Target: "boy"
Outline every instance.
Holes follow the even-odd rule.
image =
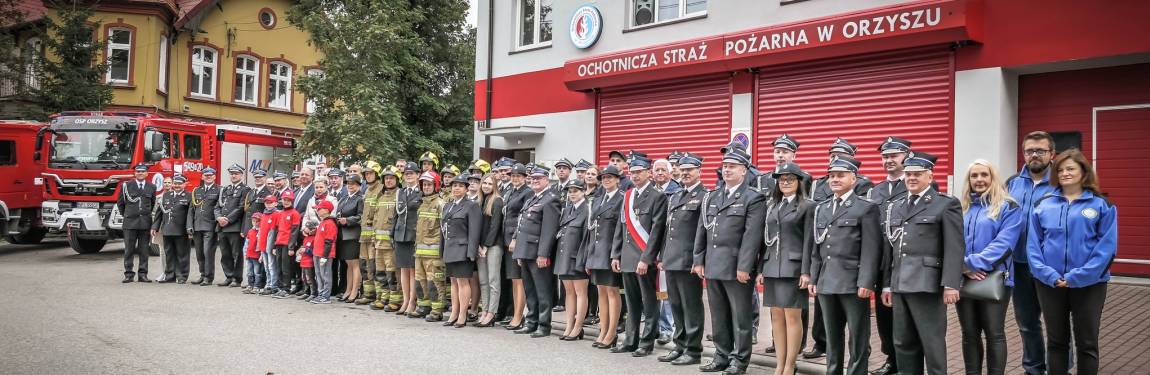
[[[314,236],[312,247],[315,277],[319,295],[310,302],[316,304],[331,304],[330,297],[333,282],[332,267],[338,233],[338,229],[335,223],[335,219],[330,216],[334,206],[330,201],[325,200],[316,204],[315,209],[317,216],[320,220]]]
[[[278,212],[274,235],[269,246],[277,256],[279,274],[278,278],[280,293],[275,294],[275,298],[287,298],[290,284],[294,276],[293,272],[296,260],[297,239],[300,231],[301,216],[292,203],[294,199],[294,193],[290,191],[284,191],[280,198],[283,209]]]
[[[318,288],[316,288],[312,246],[315,237],[310,235],[304,238],[304,245],[297,250],[295,259],[299,264],[301,271],[301,283],[304,291],[302,299],[306,302],[310,302],[318,297]],[[314,233],[318,225],[316,222],[308,222],[303,225],[308,231]]]
[[[265,279],[265,271],[260,263],[261,253],[258,244],[259,230],[260,224],[263,218],[261,213],[256,212],[251,217],[252,224],[250,230],[246,233],[244,246],[245,260],[247,271],[246,277],[249,281],[248,286],[241,291],[245,294],[252,294],[261,289]]]
[[[269,244],[275,240],[277,224],[280,216],[280,213],[276,206],[276,199],[274,195],[268,195],[264,200],[264,210],[261,221],[258,225],[259,230],[257,244],[262,257],[266,273],[266,285],[258,295],[277,295],[283,290],[279,288],[282,282],[279,281],[280,271],[280,265],[276,253]]]

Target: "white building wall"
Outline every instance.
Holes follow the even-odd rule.
[[[536,161],[553,161],[565,157],[574,161],[582,158],[594,162],[595,144],[595,109],[495,119],[492,122],[492,127],[497,128],[524,126],[541,126],[546,128],[546,135],[508,136],[490,136],[489,148],[512,150],[534,149]],[[484,134],[475,131],[474,138],[475,151],[473,157],[478,157],[478,149],[485,144]]]
[[[995,165],[1004,176],[1012,175],[1018,168],[1018,94],[1017,90],[1018,78],[1017,74],[999,67],[955,72],[955,91],[954,180],[950,186],[954,186],[952,194],[960,194],[961,185],[970,163],[977,159],[986,159]]]

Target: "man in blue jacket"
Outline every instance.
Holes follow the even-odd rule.
[[[1013,259],[1015,263],[1013,298],[1015,316],[1023,343],[1023,367],[1028,375],[1046,374],[1046,356],[1040,308],[1030,267],[1027,260],[1027,234],[1020,235],[1014,250]],[[1031,214],[1038,200],[1055,190],[1049,183],[1051,162],[1055,154],[1055,143],[1053,137],[1047,132],[1037,131],[1028,134],[1024,137],[1022,145],[1025,164],[1022,170],[1007,181],[1007,187],[1011,196],[1022,207],[1022,228],[1028,228]]]

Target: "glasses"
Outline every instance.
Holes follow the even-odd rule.
[[[1039,157],[1047,155],[1051,151],[1047,149],[1028,149],[1024,151],[1024,155],[1029,156],[1037,156]]]

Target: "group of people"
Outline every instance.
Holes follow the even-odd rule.
[[[777,375],[795,373],[796,358],[827,355],[827,373],[867,374],[869,362],[872,306],[886,363],[871,374],[946,374],[947,305],[956,304],[962,335],[962,351],[967,374],[1004,374],[1006,364],[1005,318],[1011,299],[1024,345],[1023,365],[1028,373],[1067,374],[1074,363],[1078,374],[1097,374],[1099,325],[1117,239],[1117,209],[1101,194],[1093,166],[1077,148],[1056,153],[1053,137],[1039,131],[1023,137],[1025,167],[1016,175],[1005,179],[993,164],[981,159],[968,166],[956,197],[940,192],[933,173],[937,157],[911,149],[912,141],[889,136],[878,148],[887,177],[876,184],[861,175],[856,146],[841,138],[830,145],[825,176],[816,178],[793,162],[801,142],[785,134],[772,141],[774,168],[760,172],[742,143],[733,142],[724,148],[716,187],[703,186],[703,157],[682,151],[654,161],[640,151],[612,151],[605,167],[562,159],[548,167],[502,158],[491,164],[477,159],[464,172],[426,152],[417,163],[402,160],[386,167],[374,161],[327,171],[328,180],[313,180],[315,171],[306,167],[291,176],[253,171],[256,186],[244,186],[245,170],[236,164],[228,169],[232,184],[221,189],[211,168],[203,170],[203,184],[188,194],[183,176],[175,175],[158,199],[142,165],[122,188],[117,205],[124,218],[125,282],[147,282],[147,244],[151,236],[162,237],[165,254],[164,282],[187,283],[189,247],[194,248],[201,277],[192,284],[211,285],[217,244],[225,279],[218,286],[240,287],[246,277],[244,292],[330,304],[334,285],[338,300],[458,328],[500,326],[534,338],[551,337],[553,304],[562,303],[566,326],[560,340],[583,340],[585,324],[600,325],[593,347],[640,357],[652,355],[663,315],[671,315],[673,349],[657,358],[673,365],[701,364],[704,316],[709,313],[715,353],[701,372],[746,373],[761,303],[769,309]],[[816,346],[803,353],[809,325]],[[141,260],[133,273],[133,256]]]

